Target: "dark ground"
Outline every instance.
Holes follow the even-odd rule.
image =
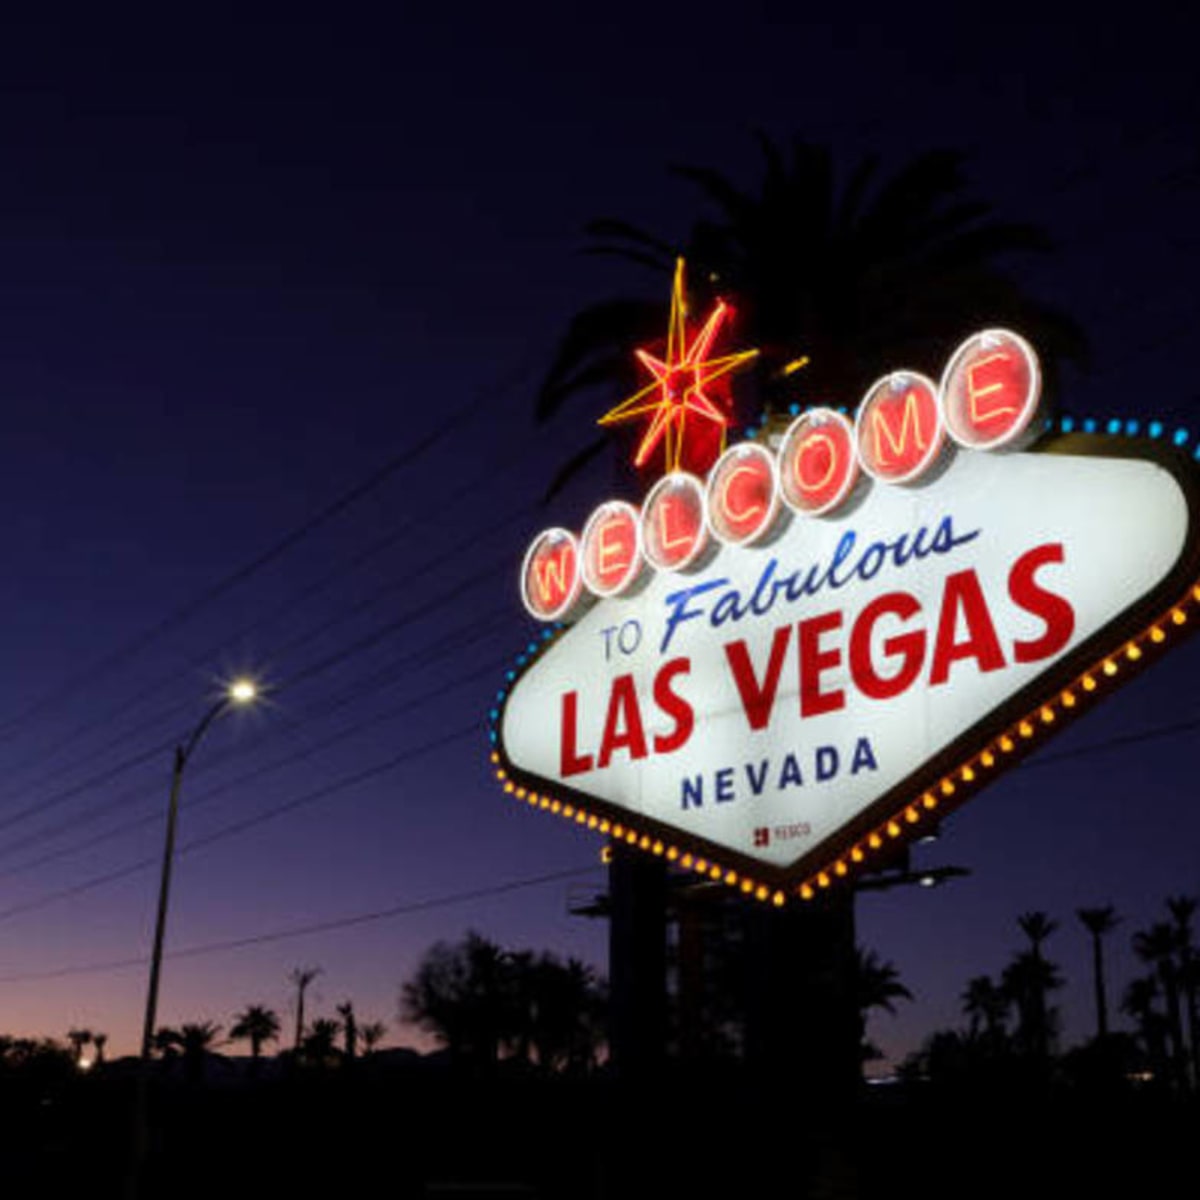
[[[429,1070],[397,1079],[361,1072],[200,1088],[177,1081],[153,1093],[154,1148],[142,1196],[179,1198],[424,1196],[623,1197],[966,1197],[982,1195],[1053,1197],[1194,1194],[1197,1106],[1142,1092],[1105,1098],[1066,1094],[1034,1100],[959,1091],[948,1095],[896,1087],[871,1088],[850,1111],[832,1112],[798,1085],[791,1094],[753,1095],[735,1079],[712,1073],[663,1085],[622,1088],[610,1080],[520,1079],[464,1080]],[[130,1082],[88,1076],[42,1092],[7,1088],[0,1095],[6,1197],[119,1196],[129,1144]]]

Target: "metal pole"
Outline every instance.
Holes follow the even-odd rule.
[[[157,1010],[161,966],[173,862],[179,798],[184,768],[193,750],[212,721],[227,707],[228,699],[224,698],[211,707],[186,742],[176,746],[171,784],[153,945],[140,1055],[135,1089],[133,1123],[133,1147],[130,1172],[125,1193],[128,1200],[137,1200],[148,1147],[147,1102],[149,1077]]]

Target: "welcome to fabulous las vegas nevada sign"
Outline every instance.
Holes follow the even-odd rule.
[[[703,479],[680,468],[689,437],[724,433],[729,413],[717,396],[749,354],[712,355],[731,310],[721,303],[689,339],[679,264],[665,359],[638,352],[653,380],[602,421],[645,420],[637,462],[661,452],[666,469],[639,507],[613,500],[596,508],[580,534],[551,527],[532,540],[519,581],[526,608],[544,627],[507,678],[492,715],[493,764],[505,791],[530,804],[766,901],[807,898],[879,863],[1159,654],[1200,619],[1195,469],[1176,436],[1135,438],[1046,429],[1038,414],[1041,376],[1034,349],[1013,331],[987,330],[962,343],[936,382],[911,370],[896,371],[867,390],[852,421],[830,408],[809,409],[785,428],[726,448]]]

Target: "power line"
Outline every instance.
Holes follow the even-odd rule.
[[[397,904],[389,907],[227,940],[199,944],[166,953],[165,958],[177,959],[196,957],[338,930],[492,897],[563,881],[594,873],[597,867],[577,867]],[[143,956],[89,964],[78,964],[42,971],[0,976],[0,985],[86,974],[102,973],[142,966],[150,960]]]

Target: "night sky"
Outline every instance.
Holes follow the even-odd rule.
[[[387,17],[338,10],[331,23],[228,21],[207,10],[122,26],[107,12],[52,25],[0,27],[0,396],[0,510],[7,518],[0,630],[0,1031],[60,1036],[77,1024],[110,1033],[110,1054],[131,1051],[141,1013],[171,752],[233,672],[253,669],[273,688],[268,705],[215,726],[187,770],[160,1021],[221,1021],[249,1002],[289,1011],[288,971],[320,964],[310,1015],[352,998],[362,1019],[387,1019],[392,1043],[415,1040],[396,1020],[398,987],[428,944],[475,928],[509,946],[545,947],[603,964],[606,928],[567,914],[570,898],[604,886],[597,839],[503,798],[488,775],[483,721],[504,670],[530,631],[516,592],[524,545],[545,524],[580,525],[609,482],[601,462],[548,509],[536,501],[558,466],[589,438],[606,396],[535,427],[532,399],[570,314],[589,302],[628,291],[668,301],[668,281],[629,264],[579,254],[586,220],[617,215],[678,239],[701,213],[696,193],[667,171],[672,163],[715,165],[751,189],[761,169],[755,131],[831,144],[844,171],[872,152],[892,169],[930,147],[968,150],[972,188],[1005,218],[1041,223],[1059,250],[1018,266],[1021,282],[1083,324],[1092,362],[1064,380],[1063,409],[1200,427],[1192,332],[1197,319],[1195,18],[1145,4],[1109,25],[1030,10],[828,8],[805,17],[795,5],[596,6],[388,6]],[[1165,896],[1200,892],[1194,766],[1200,641],[1191,642],[957,814],[919,862],[970,867],[969,879],[862,898],[859,938],[896,964],[918,1000],[874,1032],[892,1056],[959,1016],[958,996],[970,975],[998,972],[1022,945],[1016,914],[1042,908],[1063,923],[1047,947],[1069,981],[1060,996],[1068,1044],[1091,1030],[1087,945],[1074,909],[1112,902],[1126,920],[1111,944],[1116,987],[1135,971],[1128,936],[1160,916]],[[283,939],[274,935],[355,916],[392,915]],[[895,363],[938,374],[942,363]]]

